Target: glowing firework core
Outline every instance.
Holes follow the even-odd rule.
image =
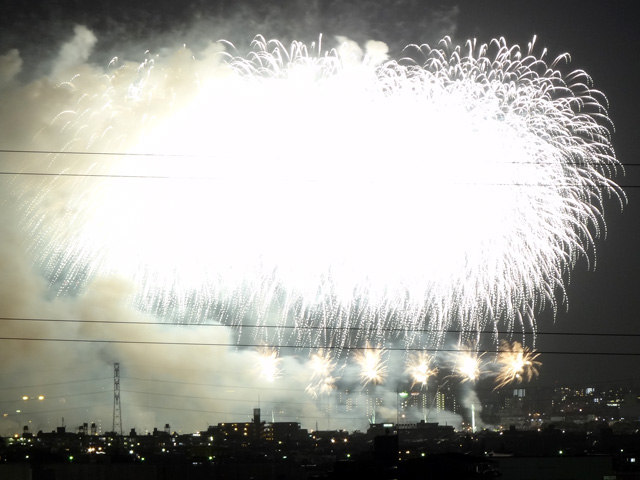
[[[433,359],[427,352],[420,352],[414,354],[409,358],[406,369],[407,373],[411,376],[414,385],[419,384],[423,387],[426,387],[429,380],[433,376],[437,374],[438,370],[432,367]]]
[[[503,387],[513,382],[519,383],[525,380],[529,381],[538,375],[538,369],[542,363],[537,360],[539,355],[528,348],[522,346],[519,342],[515,342],[511,345],[507,342],[503,340],[500,344],[500,348],[497,360],[500,370],[496,378],[496,389]]]
[[[368,383],[377,384],[383,383],[387,375],[387,368],[386,361],[382,358],[386,350],[371,348],[368,344],[365,349],[358,352],[355,356],[355,360],[361,370],[360,375],[363,385],[367,385]]]
[[[255,366],[255,370],[259,377],[271,382],[280,377],[281,373],[280,365],[281,361],[276,350],[268,348],[265,348],[261,354],[259,360]]]

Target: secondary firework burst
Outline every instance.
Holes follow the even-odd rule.
[[[529,381],[538,375],[541,362],[537,360],[540,354],[516,341],[511,344],[503,339],[500,343],[499,351],[496,362],[498,366],[499,371],[496,377],[496,385],[494,389],[498,389],[506,386],[511,383],[516,382]]]
[[[370,383],[374,385],[383,383],[387,375],[387,363],[384,357],[386,350],[382,348],[375,348],[367,343],[366,347],[356,352],[353,359],[360,368],[360,376],[363,386],[365,386]]]
[[[236,326],[249,318],[263,328],[259,340],[271,341],[285,334],[270,327],[295,328],[297,345],[344,348],[370,339],[381,346],[393,334],[415,347],[441,346],[447,329],[460,328],[466,341],[482,329],[512,329],[519,323],[532,326],[540,309],[556,310],[566,276],[580,258],[591,258],[595,239],[603,229],[603,198],[608,193],[624,201],[624,194],[612,179],[620,167],[612,147],[605,103],[584,72],[563,73],[557,63],[535,55],[534,42],[526,52],[500,38],[481,45],[473,41],[455,47],[447,38],[439,46],[409,46],[402,62],[387,58],[384,46],[372,42],[364,51],[348,42],[326,51],[297,42],[287,46],[258,37],[249,55],[228,54],[217,44],[198,55],[183,47],[168,57],[150,55],[141,63],[116,62],[106,73],[87,67],[50,91],[57,111],[31,148],[63,152],[19,166],[24,175],[12,183],[16,208],[36,261],[59,295],[86,290],[97,276],[121,276],[136,286],[135,305],[165,320],[189,323],[213,320]],[[121,156],[85,155],[117,151]]]
[[[427,386],[429,379],[438,374],[438,369],[434,365],[434,360],[433,356],[426,352],[422,351],[423,352],[415,352],[410,355],[407,361],[406,368],[406,373],[409,374],[412,380],[412,387],[418,384],[423,388]]]
[[[324,351],[320,350],[311,354],[310,358],[307,364],[311,372],[311,383],[306,387],[306,391],[315,399],[322,395],[329,395],[335,388],[336,379],[334,373],[337,364],[331,355]]]
[[[265,347],[259,351],[259,358],[254,367],[254,371],[259,378],[272,382],[277,378],[281,377],[282,371],[280,367],[281,363],[277,350],[267,347]]]
[[[478,352],[473,348],[469,347],[454,353],[453,366],[453,376],[461,379],[462,383],[468,382],[475,383],[486,373],[482,360],[483,354]]]

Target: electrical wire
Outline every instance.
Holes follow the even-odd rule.
[[[213,347],[264,348],[264,344],[256,343],[205,342],[186,342],[131,340],[109,339],[47,338],[25,337],[0,337],[0,340],[9,341],[30,341],[53,342],[84,343],[111,344],[149,345],[168,346]],[[536,353],[547,355],[573,355],[596,356],[625,356],[640,357],[640,351],[630,352],[610,351],[606,352],[582,351],[567,351],[563,350],[551,351],[536,350]],[[314,346],[278,344],[269,344],[270,348],[278,349],[314,350],[319,348]],[[365,346],[326,346],[322,349],[331,350],[338,350],[357,351],[375,349],[377,347]],[[384,347],[388,351],[425,351],[423,347]],[[461,349],[440,348],[428,349],[433,353],[444,352],[458,353]],[[501,353],[496,349],[477,349],[475,353]]]
[[[149,321],[135,321],[68,319],[38,318],[30,317],[0,317],[0,321],[37,322],[95,324],[118,325],[173,327],[180,328],[204,327],[221,328],[254,329],[266,330],[270,329],[287,330],[310,330],[333,331],[358,331],[359,327],[324,326],[312,325],[295,326],[291,325],[272,325],[238,324],[228,325],[217,323],[161,323]],[[546,335],[559,336],[584,336],[607,337],[640,337],[640,333],[585,332],[554,332],[497,330],[477,332],[481,334],[492,335],[500,334],[511,335],[531,335],[542,336]],[[428,329],[388,327],[380,327],[380,331],[401,333],[405,332],[412,333],[434,333]],[[457,334],[466,332],[459,329],[449,329],[445,333]]]

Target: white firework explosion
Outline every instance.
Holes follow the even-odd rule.
[[[198,57],[185,48],[166,58],[148,56],[142,64],[114,61],[106,73],[86,66],[67,81],[47,89],[58,113],[38,133],[34,145],[57,154],[14,158],[23,174],[12,181],[15,204],[38,264],[60,296],[89,288],[96,276],[113,275],[129,279],[136,289],[134,301],[139,308],[171,322],[217,321],[236,326],[248,320],[260,326],[266,343],[283,338],[283,328],[295,327],[297,346],[328,347],[335,352],[366,339],[381,345],[396,335],[408,345],[433,348],[442,345],[446,330],[461,329],[463,342],[483,331],[535,326],[535,315],[546,307],[555,310],[564,293],[564,278],[580,258],[592,259],[595,239],[602,232],[604,194],[614,194],[623,204],[624,194],[612,179],[620,167],[611,144],[610,125],[602,96],[591,87],[584,71],[563,75],[557,65],[533,54],[533,41],[527,54],[499,38],[486,45],[455,46],[446,38],[437,49],[425,45],[408,47],[411,56],[399,61],[386,59],[385,46],[372,42],[364,52],[349,42],[329,51],[295,42],[289,47],[257,37],[251,54],[233,57],[216,44]]]

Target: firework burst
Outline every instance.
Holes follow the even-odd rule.
[[[385,349],[371,347],[367,342],[366,347],[355,354],[354,359],[357,364],[360,368],[360,377],[364,387],[369,383],[375,385],[383,383],[387,375],[387,365],[386,361],[383,357],[386,351]]]
[[[321,395],[328,394],[335,389],[336,378],[332,375],[336,367],[336,363],[330,355],[322,350],[311,354],[308,365],[312,372],[311,379],[311,383],[306,387],[306,391],[314,398],[317,398]]]
[[[472,383],[476,383],[485,372],[482,362],[482,358],[484,354],[480,354],[476,350],[469,347],[465,350],[461,350],[455,354],[453,372],[453,377],[459,377],[462,383],[468,382]]]
[[[538,375],[541,362],[537,360],[539,354],[516,341],[511,344],[505,340],[501,340],[498,355],[496,362],[500,368],[496,378],[496,385],[494,389],[498,389],[504,387],[509,384],[515,382],[529,381]]]
[[[385,60],[386,51],[375,43],[366,51],[341,46],[327,52],[295,41],[290,47],[258,37],[249,55],[230,55],[218,44],[197,56],[184,47],[170,57],[149,56],[141,63],[115,62],[106,73],[86,68],[51,90],[58,111],[36,137],[37,148],[59,153],[21,164],[22,175],[11,184],[31,252],[58,295],[87,290],[97,276],[119,276],[136,285],[136,306],[167,321],[190,323],[211,320],[234,326],[249,318],[263,328],[260,340],[283,338],[278,328],[296,326],[297,344],[341,349],[367,339],[383,346],[392,331],[410,346],[441,346],[448,328],[461,328],[464,340],[489,327],[535,326],[535,316],[542,308],[556,309],[566,275],[580,258],[592,256],[594,240],[603,229],[603,199],[606,192],[624,201],[624,194],[612,179],[619,168],[610,140],[610,125],[603,101],[582,71],[564,75],[555,63],[500,40],[454,46],[447,38],[437,47],[410,46],[403,61]]]
[[[433,366],[434,358],[425,351],[411,354],[407,362],[406,369],[406,373],[409,374],[412,380],[412,387],[418,384],[423,388],[426,388],[428,382],[431,377],[437,375],[438,369]]]
[[[254,367],[254,371],[258,377],[271,382],[280,377],[281,377],[282,371],[280,367],[281,363],[278,353],[275,349],[264,347],[260,352],[260,357]]]

